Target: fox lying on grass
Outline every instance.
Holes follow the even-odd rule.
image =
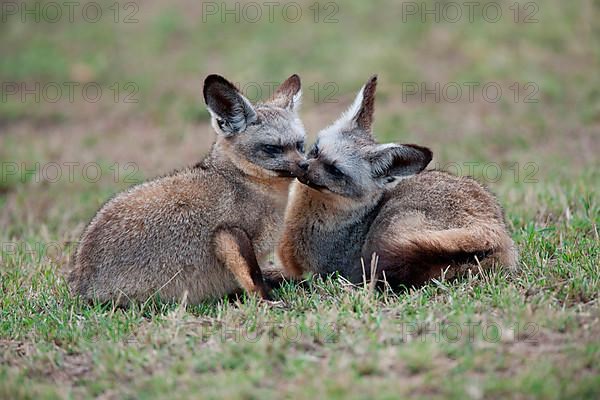
[[[305,132],[297,113],[301,92],[300,79],[296,74],[287,79],[267,102],[253,105],[228,81],[217,75],[210,75],[205,79],[203,92],[217,137],[209,155],[195,166],[137,185],[109,200],[97,213],[84,231],[72,262],[72,271],[68,279],[72,292],[88,300],[113,301],[123,305],[132,300],[143,302],[154,295],[167,300],[180,300],[187,291],[187,300],[193,303],[227,294],[241,288],[267,299],[269,289],[265,283],[258,261],[268,254],[279,239],[290,183],[299,170],[299,162],[303,160]]]
[[[378,144],[372,135],[372,126],[377,78],[373,77],[365,85],[348,111],[335,123],[319,133],[317,142],[308,154],[308,160],[301,163],[302,171],[292,188],[285,219],[285,229],[278,253],[286,274],[297,278],[307,271],[320,274],[337,272],[354,283],[362,282],[364,270],[367,279],[385,279],[389,284],[421,285],[443,274],[449,278],[472,268],[488,268],[497,263],[509,268],[516,268],[517,256],[514,244],[507,231],[502,210],[495,197],[472,178],[459,177],[440,171],[423,171],[432,159],[431,150],[416,145]],[[368,263],[374,253],[378,256],[377,277],[371,277],[369,267],[363,269],[361,257]]]

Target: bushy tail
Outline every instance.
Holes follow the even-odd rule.
[[[476,267],[488,268],[496,264],[511,269],[516,268],[517,260],[517,253],[512,240],[508,235],[504,226],[486,225],[472,227],[433,231],[412,232],[404,235],[400,234],[383,239],[376,251],[379,256],[378,270],[380,280],[384,272],[387,280],[394,283],[403,284],[407,286],[421,285],[434,278],[440,277],[442,271],[446,270],[446,277],[451,278],[469,269]]]

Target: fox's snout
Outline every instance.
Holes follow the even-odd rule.
[[[309,164],[307,160],[300,160],[297,165],[300,170],[300,171],[307,172],[308,170]]]
[[[313,181],[317,180],[318,176],[315,176],[314,171],[310,169],[310,165],[307,163],[302,163],[298,166],[298,170],[299,172],[297,176],[297,177],[299,181],[306,184],[309,181]]]
[[[317,172],[315,171],[314,166],[311,170],[311,163],[307,160],[303,160],[298,162],[297,168],[298,172],[296,176],[299,182],[312,188],[320,191],[324,189],[328,189],[327,186],[322,183],[322,180]]]
[[[299,181],[304,182],[308,177],[309,163],[306,159],[302,159],[297,161],[295,168],[295,173],[296,179],[297,177]]]
[[[281,176],[298,177],[305,173],[306,169],[302,167],[306,162],[305,155],[298,151],[294,150],[292,151],[288,151],[282,161],[283,162],[282,169],[278,171],[280,172]]]

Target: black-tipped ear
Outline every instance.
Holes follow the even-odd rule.
[[[371,137],[374,111],[375,94],[377,83],[377,75],[373,75],[360,90],[356,96],[352,104],[340,117],[332,126],[342,129],[354,130],[354,128],[359,128],[369,137]]]
[[[363,130],[370,133],[372,127],[374,111],[375,97],[377,82],[377,75],[373,75],[366,83],[362,90],[362,99],[360,108],[355,116],[356,125]]]
[[[369,153],[367,158],[371,165],[373,177],[386,179],[401,176],[407,176],[416,174],[426,168],[432,158],[432,152],[427,148],[410,144],[401,145],[395,144],[384,144],[382,145],[376,145]]]
[[[297,74],[293,74],[277,88],[272,97],[267,102],[268,104],[287,109],[294,112],[300,104],[302,92],[301,91],[301,82],[300,78]]]
[[[244,97],[234,85],[221,76],[213,74],[208,76],[204,82],[203,95],[209,111],[214,120],[215,129],[226,136],[231,136],[245,130],[247,126],[256,120],[257,116],[249,100]]]

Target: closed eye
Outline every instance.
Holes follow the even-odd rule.
[[[338,168],[334,165],[332,164],[324,164],[324,168],[326,172],[337,177],[341,177],[344,176],[344,173]]]
[[[317,158],[319,149],[318,148],[318,147],[315,143],[307,155],[308,158]]]
[[[261,146],[261,149],[266,153],[272,156],[278,155],[283,153],[283,147],[281,146],[265,144]]]

